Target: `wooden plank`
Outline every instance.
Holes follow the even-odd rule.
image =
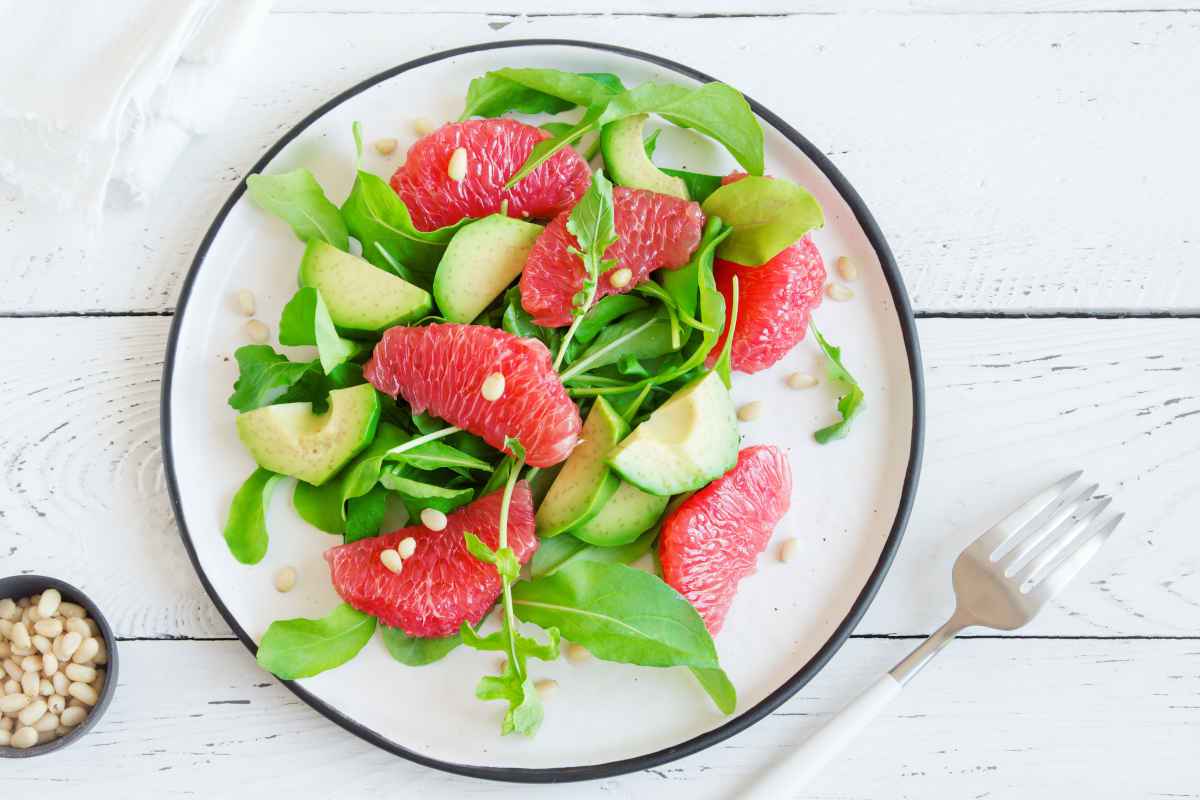
[[[482,14],[272,14],[242,82],[225,131],[196,143],[173,174],[171,185],[146,209],[114,209],[90,249],[83,249],[77,219],[32,209],[10,189],[0,195],[0,229],[6,233],[0,311],[157,310],[172,308],[188,264],[209,222],[241,176],[268,146],[312,109],[356,81],[398,63],[448,47],[518,37],[568,37],[617,42],[691,64],[738,86],[789,120],[823,148],[856,184],[890,238],[918,308],[927,311],[1200,310],[1200,240],[1194,234],[1195,141],[1200,137],[1200,116],[1189,112],[1200,89],[1194,55],[1200,45],[1200,16],[1187,13],[1114,14],[808,15],[771,19],[493,17]],[[408,136],[409,109],[396,109],[397,130]]]
[[[1027,14],[1194,10],[1196,3],[1181,2],[1165,3],[1154,0],[1058,0],[1006,2],[995,0],[868,0],[864,2],[847,2],[843,0],[808,0],[802,3],[777,0],[757,0],[735,4],[718,0],[694,0],[687,2],[656,0],[566,0],[559,2],[532,0],[507,5],[483,0],[456,0],[439,7],[439,13],[486,13],[498,16],[506,15],[653,14],[684,16],[716,15],[725,17],[748,16],[792,16],[843,13],[881,12],[901,14],[963,14],[980,13]],[[281,0],[273,4],[272,13],[413,14],[430,12],[429,4],[414,0],[351,0],[347,2],[332,0]]]
[[[139,797],[223,797],[263,792],[292,798],[392,796],[438,798],[480,797],[583,798],[739,798],[746,782],[806,735],[909,648],[911,642],[854,639],[814,681],[774,715],[721,745],[680,761],[629,776],[566,786],[517,786],[459,778],[413,765],[352,737],[307,707],[261,671],[238,642],[121,642],[122,674],[115,702],[97,728],[85,739],[56,756],[50,771],[45,760],[9,761],[4,768],[5,787],[40,797],[127,796],[133,784]],[[1200,765],[1195,756],[1200,690],[1197,641],[972,640],[955,643],[802,796],[842,800],[985,797],[994,800],[1173,798],[1196,798]],[[403,702],[403,667],[397,666],[396,681],[387,689],[388,702]],[[550,703],[547,714],[571,713]]]
[[[897,564],[858,632],[877,634],[915,634],[933,629],[950,610],[949,567],[961,547],[1041,484],[1076,466],[1085,467],[1129,516],[1120,534],[1083,581],[1037,620],[1025,633],[1064,635],[1200,635],[1200,553],[1193,531],[1200,510],[1200,320],[935,320],[921,321],[929,400],[926,462],[915,512]],[[227,628],[203,593],[179,542],[164,488],[158,432],[158,393],[167,318],[0,319],[0,392],[6,399],[6,435],[0,442],[0,572],[39,571],[69,579],[95,595],[121,636],[227,636]]]

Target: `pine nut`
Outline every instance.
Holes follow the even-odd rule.
[[[85,640],[88,636],[95,637],[100,637],[100,632],[99,627],[95,621],[90,618],[85,618],[84,622],[88,629],[88,634],[81,634]]]
[[[33,647],[20,647],[14,644],[10,644],[11,657],[16,658],[23,658],[24,656],[31,655],[35,652]]]
[[[77,618],[83,618],[86,614],[86,610],[80,605],[66,601],[59,604],[59,611],[60,615],[68,619]]]
[[[23,674],[21,681],[21,685],[23,693],[31,697],[35,697],[39,694],[40,686],[40,676],[35,672],[30,671]]]
[[[591,656],[590,652],[583,646],[577,643],[571,643],[566,649],[566,656],[568,660],[574,663],[580,663],[589,660]]]
[[[780,545],[778,556],[780,562],[787,563],[794,561],[800,555],[800,541],[795,538],[788,538]]]
[[[30,703],[18,713],[18,723],[23,726],[33,726],[47,711],[47,705],[46,701],[39,698]]]
[[[845,281],[855,281],[858,277],[858,269],[856,263],[846,256],[841,256],[836,259],[835,264],[838,272]]]
[[[35,650],[44,655],[50,651],[51,647],[51,639],[39,634],[30,637]]]
[[[15,602],[10,598],[0,599],[0,619],[11,621],[19,619],[20,612]]]
[[[761,416],[763,409],[763,405],[761,401],[752,401],[743,405],[738,409],[737,414],[738,419],[744,422],[754,421]]]
[[[94,668],[78,664],[72,663],[67,665],[64,671],[69,680],[75,682],[91,683],[95,680],[97,672]]]
[[[377,153],[383,156],[388,156],[394,153],[398,144],[397,139],[393,138],[383,138],[375,141],[373,146]]]
[[[5,619],[0,619],[0,639],[10,639],[12,630],[14,624],[12,621]]]
[[[447,167],[447,174],[454,182],[460,182],[464,180],[467,174],[468,163],[467,156],[467,152],[465,148],[459,147],[454,150],[450,157]]]
[[[401,557],[397,551],[393,549],[385,549],[380,554],[379,558],[384,567],[395,574],[401,573],[403,566],[403,562]]]
[[[270,335],[270,330],[266,324],[256,319],[252,319],[246,323],[244,330],[247,336],[252,342],[260,344],[266,343],[269,339]]]
[[[79,648],[83,638],[79,633],[72,631],[63,634],[54,640],[52,651],[57,658],[61,661],[69,660],[76,652]]]
[[[54,618],[40,620],[34,624],[34,628],[36,632],[52,640],[63,632],[63,623],[60,619]]]
[[[0,713],[9,714],[22,710],[31,703],[31,698],[24,694],[17,693],[15,694],[7,694],[0,699]]]
[[[42,618],[41,617],[37,610],[36,602],[32,602],[31,605],[25,608],[22,613],[22,620],[26,625],[28,629],[32,629],[33,625]]]
[[[59,668],[59,663],[57,657],[52,653],[46,653],[42,658],[42,670],[44,675],[48,678],[57,673]]]
[[[851,300],[854,296],[853,291],[847,287],[840,284],[830,283],[825,290],[830,299],[839,302],[843,302]]]
[[[8,677],[3,684],[3,692],[0,692],[0,695],[20,694],[22,693],[20,683]]]
[[[32,644],[29,632],[24,622],[18,622],[13,625],[9,637],[13,645],[20,648],[31,648]]]
[[[437,509],[431,508],[426,508],[421,511],[420,516],[423,525],[431,531],[440,531],[445,529],[448,523],[447,515]]]
[[[542,679],[535,682],[534,686],[539,695],[542,700],[546,700],[558,690],[558,682],[552,679]]]
[[[9,658],[3,662],[3,669],[13,681],[20,681],[23,672],[17,662],[13,659]]]
[[[69,695],[79,700],[83,703],[89,706],[94,706],[98,699],[97,693],[93,687],[84,683],[76,682],[72,682],[68,688]]]
[[[51,682],[55,690],[56,694],[65,696],[70,682],[64,673],[60,671],[51,676]]]
[[[256,308],[256,302],[254,294],[250,290],[242,288],[238,290],[235,295],[236,303],[239,311],[246,317],[251,317],[255,314]]]
[[[38,732],[31,727],[20,727],[11,735],[10,744],[13,748],[22,749],[26,749],[35,745],[38,743]]]
[[[281,593],[285,593],[291,591],[296,584],[297,572],[292,566],[286,566],[277,571],[274,577],[274,586],[277,591]]]
[[[42,618],[46,618],[53,617],[57,611],[62,600],[61,593],[56,589],[50,588],[43,592],[38,603],[38,611]]]
[[[632,278],[632,271],[628,268],[621,268],[616,270],[610,275],[609,280],[610,284],[615,288],[623,288],[629,285]]]
[[[78,664],[86,664],[93,661],[99,650],[100,640],[92,637],[88,637],[83,639],[80,645],[71,658],[72,662]]]
[[[72,706],[65,709],[60,715],[60,724],[65,727],[70,728],[74,727],[83,721],[87,717],[87,712],[85,708],[78,706]]]
[[[406,537],[397,544],[397,551],[404,560],[410,557],[414,554],[416,547],[416,540],[412,537]]]
[[[56,693],[50,696],[47,701],[48,710],[52,713],[58,715],[62,715],[67,706],[66,698],[62,695]]]
[[[68,619],[64,626],[66,631],[79,633],[81,637],[87,638],[90,634],[90,631],[84,619],[81,618],[77,619]]]
[[[811,388],[816,386],[818,382],[817,378],[810,374],[797,372],[788,376],[787,380],[787,384],[789,388],[798,390]]]
[[[54,731],[37,732],[38,737],[37,742],[39,744],[45,744],[57,738]]]
[[[8,730],[0,729],[0,746],[9,746],[11,741],[11,734]]]
[[[14,719],[10,717],[0,717],[0,731],[11,733],[16,726]]]
[[[54,693],[53,686],[50,680],[46,678],[40,678],[38,695],[44,698],[50,698]]]
[[[481,387],[481,394],[484,399],[489,402],[493,402],[497,400],[504,394],[505,388],[505,376],[499,372],[493,372],[487,376]]]
[[[23,658],[20,665],[23,672],[40,672],[42,668],[42,660],[40,656],[31,655]]]
[[[47,732],[53,732],[59,727],[60,719],[58,715],[48,711],[32,726],[40,733]]]
[[[412,124],[413,130],[417,136],[423,137],[433,132],[436,128],[435,123],[427,117],[422,116],[414,119]]]
[[[0,638],[0,660],[1,660],[11,657],[11,648],[9,643]]]
[[[96,670],[96,676],[94,680],[91,684],[92,688],[98,693],[103,689],[106,681],[106,672],[102,669]]]
[[[107,646],[103,639],[96,638],[97,650],[95,656],[90,660],[97,665],[103,665],[107,664],[108,658],[108,653]]]

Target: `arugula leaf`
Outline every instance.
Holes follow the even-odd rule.
[[[527,114],[558,113],[579,105],[588,105],[625,90],[619,78],[611,73],[573,73],[550,69],[519,69],[507,68],[487,73],[470,81],[465,107],[459,122],[474,116],[495,117],[511,111]]]
[[[698,173],[680,169],[660,168],[663,173],[682,179],[691,200],[702,204],[709,196],[723,185],[723,176]]]
[[[246,564],[256,564],[264,557],[268,544],[268,534],[266,526],[266,514],[274,488],[282,476],[259,467],[250,476],[239,489],[233,498],[224,531],[224,537],[230,551],[239,562]]]
[[[633,311],[647,307],[647,303],[634,295],[626,294],[615,294],[604,297],[590,309],[576,331],[575,340],[585,344],[590,342],[613,321]]]
[[[436,485],[406,477],[396,470],[382,472],[380,481],[384,487],[399,494],[411,517],[417,517],[424,508],[433,508],[444,513],[449,513],[471,501],[475,492],[470,488],[453,488]]]
[[[365,351],[368,345],[343,338],[339,336],[319,291],[312,286],[299,289],[282,311],[279,327],[279,339],[281,344],[294,346],[313,345],[317,347],[320,363],[327,375],[341,364]]]
[[[731,289],[732,297],[732,306],[727,325],[725,340],[718,358],[714,365],[714,369],[720,376],[727,389],[731,387],[731,374],[732,344],[734,340],[739,313],[739,278],[735,275],[732,279]]]
[[[630,314],[617,323],[606,328],[571,366],[560,375],[564,384],[583,372],[618,362],[622,356],[629,355],[642,358],[652,358],[666,354],[674,349],[671,333],[670,317],[664,307],[642,309]]]
[[[387,510],[388,492],[383,486],[375,486],[364,495],[347,500],[347,510],[345,524],[344,543],[349,543],[360,539],[373,537],[379,535]]]
[[[711,194],[703,203],[702,210],[707,216],[717,216],[733,228],[733,234],[721,245],[718,255],[722,258],[740,264],[754,266],[764,264],[812,230],[824,226],[822,207],[807,190],[797,184],[783,179],[759,177],[751,175],[723,186]]]
[[[394,264],[399,264],[407,274],[402,277],[428,289],[436,266],[454,233],[470,220],[465,219],[453,225],[426,232],[417,230],[404,203],[383,179],[371,173],[360,170],[350,193],[340,210],[351,235],[360,241],[364,258],[379,267],[395,272]]]
[[[230,406],[241,413],[272,404],[283,397],[313,370],[314,362],[292,362],[285,356],[276,352],[269,345],[246,345],[237,349],[234,354],[240,373],[234,384],[234,391],[227,401]]]
[[[506,331],[515,335],[537,339],[543,342],[551,352],[556,352],[561,341],[561,335],[556,329],[544,328],[535,324],[530,316],[522,306],[519,286],[514,286],[506,292],[504,299],[504,309],[501,319],[501,327]]]
[[[460,634],[434,638],[412,637],[400,629],[380,624],[380,634],[386,649],[393,658],[403,664],[414,667],[427,665],[440,660],[463,643]]]
[[[513,587],[513,609],[520,619],[546,628],[555,627],[569,640],[583,645],[599,659],[658,667],[681,666],[719,668],[715,647],[702,619],[690,603],[660,579],[646,572],[620,564],[583,560],[561,567],[553,573]]]
[[[577,561],[600,561],[610,563],[630,564],[640,558],[650,550],[659,532],[658,526],[654,526],[629,544],[612,547],[600,547],[586,543],[567,533],[541,541],[530,562],[530,574],[534,578],[552,574],[559,569]]]
[[[273,621],[263,636],[258,648],[256,659],[259,665],[282,679],[289,680],[312,676],[343,664],[357,654],[372,636],[376,626],[376,619],[343,603],[324,618],[314,620],[301,618]]]
[[[365,450],[357,455],[332,479],[318,487],[298,480],[293,495],[293,504],[300,517],[322,531],[337,534],[346,532],[348,524],[347,502],[368,494],[377,485],[387,450],[410,439],[408,435],[391,423],[383,422],[378,425],[375,437]],[[377,510],[377,506],[360,507],[360,513]]]
[[[572,144],[586,134],[598,128],[598,122],[607,107],[607,101],[588,107],[581,119],[570,128],[562,133],[536,143],[520,169],[507,181],[504,188],[511,188],[535,170],[561,148]]]
[[[488,463],[439,441],[432,441],[400,454],[389,457],[421,470],[432,470],[440,468],[451,468],[457,471],[474,470],[492,471],[493,467]]]
[[[837,410],[842,418],[840,421],[815,432],[814,439],[822,445],[844,437],[848,434],[852,420],[863,410],[865,396],[863,390],[841,362],[841,349],[829,343],[813,324],[811,329],[827,359],[827,373],[830,381],[838,381],[848,386],[849,391],[838,398]]]
[[[614,265],[614,261],[604,259],[605,251],[618,240],[615,228],[612,186],[601,169],[593,174],[591,186],[571,211],[566,224],[567,231],[575,237],[578,243],[578,249],[572,249],[573,253],[579,256],[583,263],[585,274],[583,284],[572,300],[572,314],[574,318],[566,334],[554,363],[555,370],[559,368],[566,353],[566,348],[581,324],[585,315],[594,302],[599,276]]]
[[[348,250],[348,239],[347,228],[336,206],[326,198],[323,190],[312,174],[307,169],[298,169],[290,172],[272,175],[253,174],[246,178],[247,193],[258,206],[286,221],[300,240],[321,239],[342,250]]]

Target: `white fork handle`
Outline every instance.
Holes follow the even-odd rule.
[[[798,748],[773,767],[750,787],[748,797],[765,800],[797,797],[800,789],[851,742],[902,690],[902,685],[889,673],[885,673],[878,680],[838,713]]]

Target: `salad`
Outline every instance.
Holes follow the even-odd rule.
[[[238,435],[258,465],[234,496],[224,533],[231,554],[243,564],[259,563],[268,549],[267,506],[282,477],[296,478],[292,501],[299,516],[332,539],[325,556],[341,604],[323,618],[278,620],[267,629],[257,652],[258,663],[284,680],[311,676],[349,661],[378,633],[391,656],[410,668],[432,665],[459,647],[502,655],[501,671],[481,676],[475,695],[506,704],[501,731],[533,735],[544,718],[533,661],[556,659],[565,640],[574,654],[655,668],[686,667],[722,713],[733,714],[737,697],[713,643],[741,579],[751,573],[790,500],[788,459],[774,446],[739,447],[738,416],[729,392],[732,373],[765,370],[803,340],[827,284],[823,259],[808,234],[824,223],[821,207],[801,185],[763,175],[763,132],[744,97],[720,82],[692,88],[654,81],[627,89],[616,75],[504,68],[471,80],[462,117],[419,138],[389,181],[362,169],[363,130],[352,128],[359,165],[351,193],[338,207],[306,169],[247,178],[251,200],[289,225],[304,245],[297,291],[278,320],[279,344],[315,347],[316,358],[294,361],[267,344],[243,345],[235,354],[240,373],[230,399]],[[658,131],[645,135],[650,114],[721,144],[740,168],[724,177],[659,166],[653,160]],[[831,425],[813,434],[821,444],[842,437],[862,407],[863,394],[832,346],[814,329],[832,380],[845,387]],[[385,532],[384,517],[402,505],[408,525]],[[277,589],[291,590],[295,571],[277,578]]]

